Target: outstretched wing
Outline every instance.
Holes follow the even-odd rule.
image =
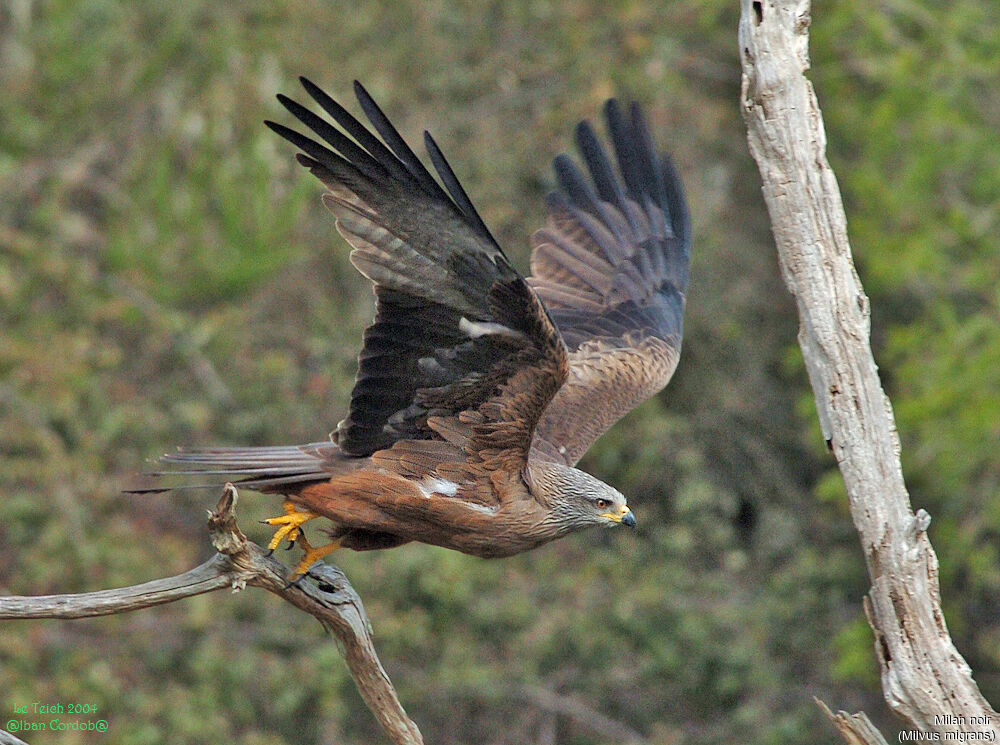
[[[348,416],[337,427],[333,440],[349,455],[366,456],[392,447],[401,463],[408,443],[436,440],[454,447],[410,447],[414,454],[435,452],[435,458],[415,457],[407,461],[427,473],[456,452],[469,461],[514,469],[525,464],[535,424],[567,375],[566,349],[544,307],[499,248],[432,138],[425,132],[425,144],[444,188],[432,176],[361,85],[354,83],[359,104],[380,138],[310,81],[301,79],[307,92],[341,129],[285,96],[278,96],[282,104],[324,144],[280,124],[266,124],[301,150],[297,159],[330,189],[323,201],[336,216],[339,231],[354,248],[350,260],[373,283],[378,306],[373,324],[366,330]]]
[[[537,427],[532,448],[534,456],[574,465],[593,442],[632,408],[665,387],[678,363],[689,264],[690,219],[680,180],[668,157],[657,155],[639,106],[633,105],[627,117],[614,99],[607,102],[605,112],[620,177],[616,174],[592,127],[585,121],[577,126],[576,142],[590,175],[589,182],[568,156],[560,155],[554,164],[561,190],[549,196],[549,222],[533,236],[532,276],[527,279],[548,309],[569,350],[570,376],[545,411]]]

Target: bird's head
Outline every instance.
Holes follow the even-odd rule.
[[[559,464],[546,462],[535,464],[531,471],[530,487],[534,496],[551,508],[553,517],[565,532],[591,526],[611,527],[619,524],[631,527],[636,525],[635,517],[627,505],[624,495],[609,485],[578,469]]]

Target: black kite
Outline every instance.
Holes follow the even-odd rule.
[[[181,450],[163,459],[203,476],[221,477],[260,491],[285,495],[285,514],[267,522],[279,527],[270,546],[297,539],[308,551],[296,573],[337,547],[371,551],[417,540],[483,557],[506,557],[591,525],[636,524],[622,494],[574,466],[591,444],[626,412],[667,385],[679,358],[689,260],[690,222],[680,180],[668,157],[658,156],[638,105],[624,113],[614,99],[606,102],[605,113],[617,163],[617,174],[589,123],[579,123],[575,137],[590,179],[564,154],[554,160],[560,189],[548,198],[549,223],[534,234],[530,278],[520,276],[495,241],[433,139],[425,132],[425,144],[440,183],[431,175],[362,86],[354,84],[360,107],[380,138],[314,84],[302,78],[306,91],[341,129],[285,96],[278,99],[318,140],[271,121],[267,125],[302,151],[296,158],[330,189],[322,200],[335,215],[339,231],[353,247],[351,262],[374,283],[377,315],[365,332],[349,412],[327,441],[301,446]],[[330,545],[312,549],[301,534],[301,524],[318,516],[332,521]]]

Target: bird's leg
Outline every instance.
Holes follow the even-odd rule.
[[[268,545],[268,550],[272,551],[280,545],[283,540],[287,539],[293,545],[301,536],[301,525],[310,520],[320,516],[316,513],[306,510],[300,510],[289,500],[283,502],[284,515],[264,520],[264,523],[275,526],[280,526],[273,536]]]
[[[290,582],[294,582],[304,575],[313,564],[341,547],[340,541],[336,540],[322,546],[317,547],[313,547],[307,540],[303,532],[299,534],[298,541],[299,545],[304,549],[305,553],[292,575],[288,578]]]

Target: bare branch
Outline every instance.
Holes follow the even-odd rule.
[[[359,597],[340,569],[319,563],[310,569],[309,576],[317,581],[318,585],[302,582],[289,585],[286,576],[287,568],[263,549],[247,539],[236,523],[235,508],[238,497],[236,488],[228,484],[214,512],[209,513],[208,526],[218,555],[196,568],[183,574],[131,587],[82,594],[31,597],[17,596],[0,598],[0,619],[51,618],[77,618],[112,614],[148,607],[227,587],[238,591],[249,585],[266,589],[315,617],[338,638],[346,661],[361,695],[392,741],[398,745],[422,745],[423,741],[418,728],[406,714],[374,649],[369,621]]]
[[[218,551],[228,554],[235,568],[247,576],[247,583],[270,591],[315,617],[338,638],[346,661],[361,695],[394,743],[401,745],[422,745],[423,741],[417,725],[406,715],[393,686],[374,649],[369,620],[359,597],[345,576],[338,568],[317,562],[310,570],[308,575],[319,581],[319,587],[304,583],[288,584],[285,566],[270,557],[269,553],[247,540],[236,524],[234,506],[238,496],[236,488],[229,483],[215,513],[210,514],[209,525],[215,537],[213,541]]]
[[[820,699],[814,699],[844,738],[848,745],[887,745],[886,741],[863,712],[851,714],[841,710],[834,714]]]
[[[5,730],[0,729],[0,745],[28,745],[26,743]]]
[[[229,561],[225,556],[217,555],[209,561],[183,574],[130,587],[79,594],[36,596],[16,596],[0,597],[0,619],[58,618],[63,619],[72,619],[115,614],[149,607],[223,588],[231,584],[227,576]]]
[[[890,404],[881,387],[869,341],[869,303],[853,265],[839,188],[825,155],[825,132],[813,88],[807,79],[809,0],[741,0],[740,54],[743,67],[742,102],[751,152],[759,167],[785,283],[796,298],[800,319],[799,341],[815,396],[822,432],[841,469],[872,583],[865,607],[875,635],[884,696],[892,709],[922,731],[996,734],[996,714],[979,692],[968,666],[952,644],[940,606],[937,560],[925,532],[930,518],[923,510],[913,515],[899,460],[900,445]]]

